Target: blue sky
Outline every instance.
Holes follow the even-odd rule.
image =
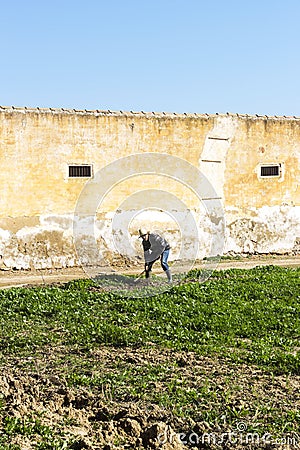
[[[1,36],[0,105],[97,109],[212,113],[219,112],[278,115],[300,115],[300,0],[213,0],[81,0],[1,0]]]

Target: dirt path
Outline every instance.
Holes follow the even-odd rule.
[[[58,283],[63,283],[77,279],[89,278],[91,273],[97,274],[100,272],[105,272],[105,269],[96,267],[89,270],[89,274],[85,272],[82,268],[66,268],[62,269],[30,270],[0,270],[0,289],[28,285],[36,285]],[[212,269],[217,270],[223,270],[233,268],[249,269],[256,266],[267,265],[278,265],[284,267],[300,267],[300,255],[290,256],[280,256],[276,255],[266,256],[256,256],[246,257],[223,259]],[[115,273],[139,274],[142,269],[142,263],[140,267],[126,268],[115,267]],[[194,269],[203,267],[203,262],[194,265]]]

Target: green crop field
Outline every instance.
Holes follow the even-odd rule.
[[[204,283],[198,283],[199,271],[191,271],[184,282],[159,295],[142,298],[133,298],[99,290],[93,280],[79,280],[61,285],[7,289],[0,291],[1,355],[1,380],[0,414],[1,418],[0,449],[62,449],[167,448],[158,444],[159,430],[168,429],[168,437],[179,433],[186,448],[228,448],[228,432],[256,433],[256,440],[246,448],[279,448],[279,443],[300,449],[300,270],[266,266],[249,270],[235,269],[217,271]],[[210,433],[212,437],[227,435],[227,442],[203,443],[203,433]],[[231,443],[232,448],[242,448],[242,437]],[[269,442],[261,441],[267,433]]]

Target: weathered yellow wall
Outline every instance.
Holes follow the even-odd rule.
[[[3,264],[12,267],[44,267],[73,265],[77,263],[72,241],[72,215],[87,179],[69,179],[67,175],[68,164],[92,164],[94,173],[118,159],[132,154],[152,152],[173,155],[186,160],[199,169],[211,182],[224,207],[227,228],[225,252],[283,252],[295,250],[300,236],[299,206],[300,202],[300,119],[230,115],[189,115],[82,111],[44,110],[19,108],[0,108],[1,167],[0,180],[1,189],[0,210],[0,252]],[[98,217],[107,219],[130,194],[142,189],[161,189],[171,193],[183,200],[188,208],[195,211],[201,228],[201,209],[198,198],[188,188],[177,181],[161,176],[156,177],[144,175],[124,181],[109,193],[98,211]],[[278,179],[260,179],[257,174],[259,164],[282,163],[283,176]],[[100,236],[107,255],[112,248],[108,226]],[[135,207],[142,209],[143,205],[141,200]]]
[[[27,112],[12,112],[0,111],[0,133],[2,145],[0,159],[2,168],[1,181],[4,191],[1,203],[1,217],[11,216],[16,217],[26,215],[30,216],[48,213],[59,214],[73,211],[79,194],[86,180],[67,179],[67,164],[93,163],[95,172],[116,159],[138,152],[164,152],[182,157],[197,165],[200,150],[209,127],[209,121],[205,119],[167,118],[119,115],[96,115],[92,114]],[[16,196],[16,189],[21,194]]]
[[[252,117],[245,120],[240,120],[229,152],[227,156],[227,173],[225,187],[226,206],[237,206],[245,208],[254,207],[259,208],[265,206],[281,205],[285,204],[294,205],[299,204],[300,196],[298,187],[300,180],[299,176],[300,156],[300,121],[283,119],[257,119]],[[254,171],[258,164],[269,164],[271,163],[283,163],[285,171],[284,179],[259,179]]]

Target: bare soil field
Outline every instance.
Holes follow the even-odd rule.
[[[126,449],[157,449],[168,450],[191,449],[296,449],[300,443],[297,433],[276,440],[262,432],[252,437],[250,428],[247,432],[248,421],[237,420],[234,425],[226,423],[226,407],[240,412],[245,408],[252,408],[251,424],[259,427],[265,419],[265,415],[279,410],[283,415],[295,410],[300,409],[300,377],[285,375],[273,377],[255,367],[231,364],[220,359],[205,357],[189,352],[180,352],[154,349],[144,350],[104,348],[90,352],[88,356],[90,365],[105,373],[109,373],[115,369],[116,362],[124,370],[139,366],[141,370],[149,366],[159,369],[161,365],[169,366],[169,372],[165,376],[171,380],[185,380],[191,390],[200,389],[214,392],[214,396],[204,395],[198,420],[188,419],[172,412],[172,408],[159,406],[142,399],[136,400],[133,395],[125,397],[120,386],[116,391],[113,384],[93,388],[71,387],[67,384],[66,376],[71,364],[76,365],[76,359],[88,357],[79,351],[72,361],[63,348],[47,348],[33,357],[21,360],[14,358],[8,359],[0,378],[0,387],[7,414],[30,424],[31,419],[42,418],[43,427],[49,427],[58,436],[64,436],[65,442],[72,438],[72,445],[54,447],[59,448],[101,450]],[[29,450],[37,448],[38,442],[29,432],[12,437],[10,444],[19,445],[22,450]],[[170,397],[171,393],[167,386],[169,384],[150,380],[145,390]],[[214,424],[208,424],[203,417],[217,407],[221,414]],[[248,431],[250,434],[247,443],[243,442],[246,438]],[[63,366],[62,361],[68,361],[67,366]]]

